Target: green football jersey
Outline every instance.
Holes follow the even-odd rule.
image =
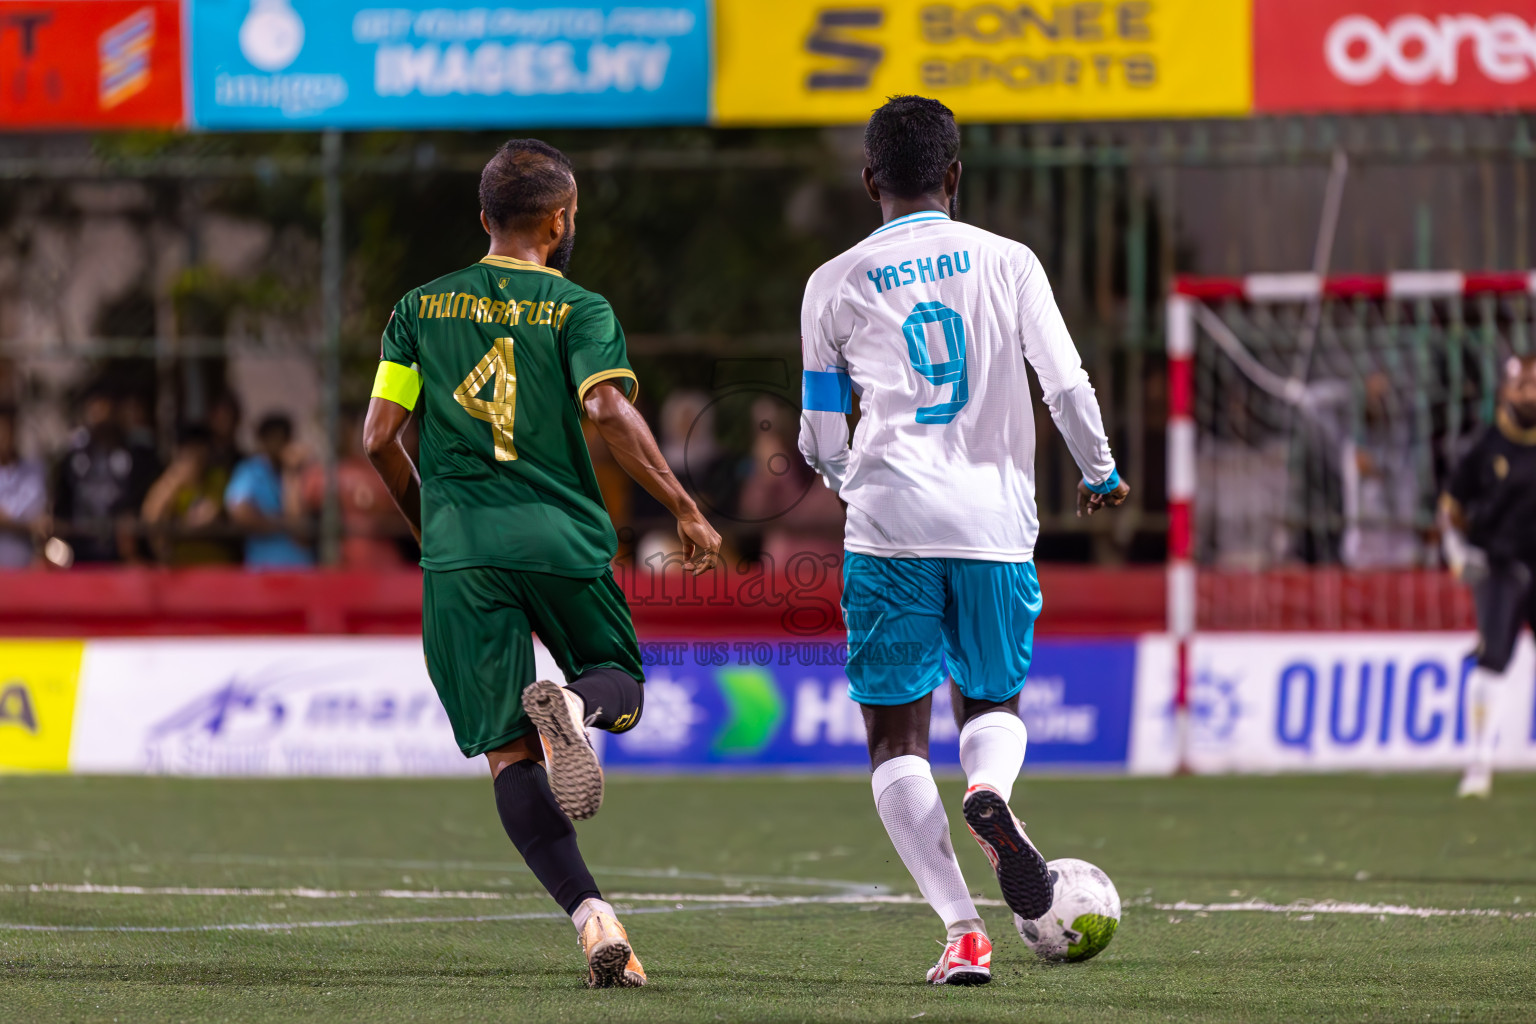
[[[385,330],[374,394],[410,408],[423,400],[419,436],[422,512],[422,567],[433,570],[493,566],[581,577],[600,576],[616,553],[616,537],[600,493],[581,428],[582,400],[594,384],[613,379],[634,401],[639,385],[627,359],[624,336],[607,300],[572,283],[556,270],[508,257],[491,256],[412,291],[398,303]]]

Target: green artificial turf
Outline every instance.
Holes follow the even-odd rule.
[[[606,893],[619,905],[652,980],[646,990],[587,992],[573,930],[518,862],[496,819],[489,784],[481,781],[235,781],[0,777],[0,1021],[18,1021],[999,1021],[1536,1020],[1536,817],[1536,776],[1501,776],[1489,803],[1455,802],[1451,776],[1025,780],[1013,802],[1047,856],[1081,856],[1116,879],[1126,910],[1110,949],[1088,964],[1035,964],[1000,906],[983,908],[995,944],[993,985],[939,990],[922,983],[943,931],[927,907],[877,901],[916,890],[889,846],[863,778],[612,778],[603,812],[579,829],[585,853]],[[1178,909],[1172,905],[1248,902],[1326,901],[1491,912],[1448,917]],[[979,851],[955,820],[955,842],[972,888],[991,900],[999,895]],[[46,891],[54,885],[246,890],[235,894]],[[384,895],[457,890],[465,898]],[[940,783],[955,808],[961,783]],[[296,926],[232,931],[234,924]]]

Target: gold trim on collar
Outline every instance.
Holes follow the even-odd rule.
[[[1509,440],[1517,444],[1529,446],[1536,445],[1536,427],[1522,428],[1517,424],[1507,408],[1501,406],[1496,413],[1496,424],[1500,432]]]
[[[529,261],[525,261],[510,257],[491,255],[487,255],[478,262],[508,269],[535,271],[549,274],[563,278],[561,271]]]

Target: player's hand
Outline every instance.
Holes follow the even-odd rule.
[[[1486,552],[1482,549],[1468,545],[1464,550],[1462,557],[1451,564],[1453,575],[1462,583],[1471,587],[1477,587],[1489,577],[1489,564]]]
[[[719,560],[719,552],[722,540],[719,534],[699,512],[694,513],[678,518],[678,535],[684,550],[684,569],[696,576],[715,567]]]
[[[1130,493],[1129,485],[1122,480],[1114,490],[1104,494],[1094,493],[1081,480],[1078,485],[1077,508],[1076,513],[1078,517],[1090,516],[1101,508],[1112,508],[1121,505]]]

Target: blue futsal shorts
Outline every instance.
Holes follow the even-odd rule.
[[[1001,703],[1020,693],[1031,662],[1034,623],[1041,611],[1042,599],[1034,562],[998,562],[952,558],[889,558],[846,552],[842,609],[848,632],[847,672],[851,698],[860,704],[889,706],[911,703],[934,691],[952,674],[961,692],[970,699]]]

